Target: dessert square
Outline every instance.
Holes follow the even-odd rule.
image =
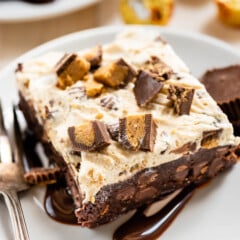
[[[53,52],[22,63],[16,72],[16,77],[20,99],[20,106],[28,123],[29,128],[33,130],[38,138],[42,142],[49,157],[64,173],[73,198],[79,225],[87,227],[94,227],[112,221],[126,212],[152,202],[167,194],[192,183],[201,184],[235,163],[239,154],[239,139],[234,136],[232,126],[225,115],[207,92],[204,86],[197,80],[167,42],[163,40],[158,31],[134,29],[121,32],[110,44],[100,45],[74,53]]]

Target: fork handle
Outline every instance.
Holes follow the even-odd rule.
[[[20,201],[16,192],[17,191],[9,190],[7,191],[0,191],[0,192],[3,196],[9,212],[11,221],[14,233],[15,240],[29,240],[29,237],[25,221]]]

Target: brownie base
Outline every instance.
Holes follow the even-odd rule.
[[[24,114],[29,126],[43,143],[45,151],[48,157],[63,169],[67,182],[71,190],[73,199],[76,207],[75,213],[78,219],[79,225],[86,227],[93,227],[110,222],[114,220],[121,215],[131,210],[158,200],[167,194],[193,183],[198,185],[207,181],[215,176],[222,171],[230,167],[236,162],[240,155],[240,146],[222,146],[210,149],[201,149],[193,154],[187,154],[173,161],[165,163],[155,167],[147,168],[138,172],[128,179],[114,184],[107,185],[101,188],[96,195],[94,203],[90,202],[82,204],[83,196],[74,176],[71,166],[66,163],[61,156],[46,139],[43,128],[38,122],[33,109],[31,103],[27,102],[20,92],[20,100],[19,105]]]

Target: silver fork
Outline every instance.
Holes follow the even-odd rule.
[[[18,192],[25,190],[29,187],[24,181],[23,177],[24,171],[22,164],[22,151],[20,139],[20,128],[17,119],[16,111],[14,106],[13,112],[14,118],[14,133],[15,139],[14,144],[11,144],[9,137],[4,124],[2,106],[0,100],[0,192],[3,196],[9,212],[14,234],[15,240],[29,240],[29,237],[21,205],[17,193]]]

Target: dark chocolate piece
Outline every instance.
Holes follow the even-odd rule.
[[[193,99],[195,89],[189,89],[181,87],[170,85],[169,89],[169,93],[168,98],[169,99],[172,101],[175,112],[179,115],[185,115],[183,114],[189,115],[191,106]]]
[[[137,79],[135,83],[134,89],[133,89],[137,103],[140,107],[143,107],[147,105],[159,92],[163,87],[163,83],[160,82],[153,78],[150,74],[145,71],[140,71],[137,77]]]
[[[38,184],[51,184],[56,183],[56,181],[60,178],[61,172],[60,168],[58,167],[51,168],[35,167],[36,168],[31,168],[29,171],[24,174],[24,179],[27,183],[35,185]]]
[[[215,129],[217,130],[204,131],[202,136],[201,145],[201,146],[205,148],[209,148],[216,147],[218,145],[220,134],[221,136],[222,130],[223,129]]]
[[[73,85],[76,82],[82,79],[88,72],[90,68],[90,63],[83,58],[81,58],[76,54],[65,54],[59,61],[55,66],[55,70],[58,76],[58,80],[57,85],[60,89],[64,89],[69,86]]]
[[[105,124],[99,121],[92,121],[87,123],[86,123],[79,126],[75,126],[71,127],[68,128],[68,132],[73,148],[73,150],[77,152],[86,151],[92,151],[99,150],[109,145],[110,143],[110,137],[109,135]]]
[[[134,69],[127,63],[122,58],[118,60],[117,61],[105,66],[98,68],[94,74],[94,78],[95,80],[104,84],[107,86],[115,88],[122,87],[123,87],[128,83],[133,80],[136,74]]]
[[[119,121],[119,140],[124,147],[129,150],[135,150],[135,151],[140,149],[144,151],[153,151],[154,143],[155,143],[156,131],[156,125],[153,119],[151,114],[144,114],[146,115],[141,115],[129,116],[125,118],[121,118]]]
[[[144,70],[148,72],[151,76],[159,81],[164,81],[169,80],[171,75],[173,72],[173,70],[165,63],[157,57],[152,55],[151,60],[148,61],[144,67]]]
[[[102,47],[99,45],[91,49],[90,50],[90,51],[84,54],[84,57],[89,63],[90,61],[91,69],[94,69],[100,66],[102,59]]]
[[[119,135],[119,123],[114,123],[116,124],[108,124],[107,127],[108,130],[110,135],[113,140],[118,141]]]

